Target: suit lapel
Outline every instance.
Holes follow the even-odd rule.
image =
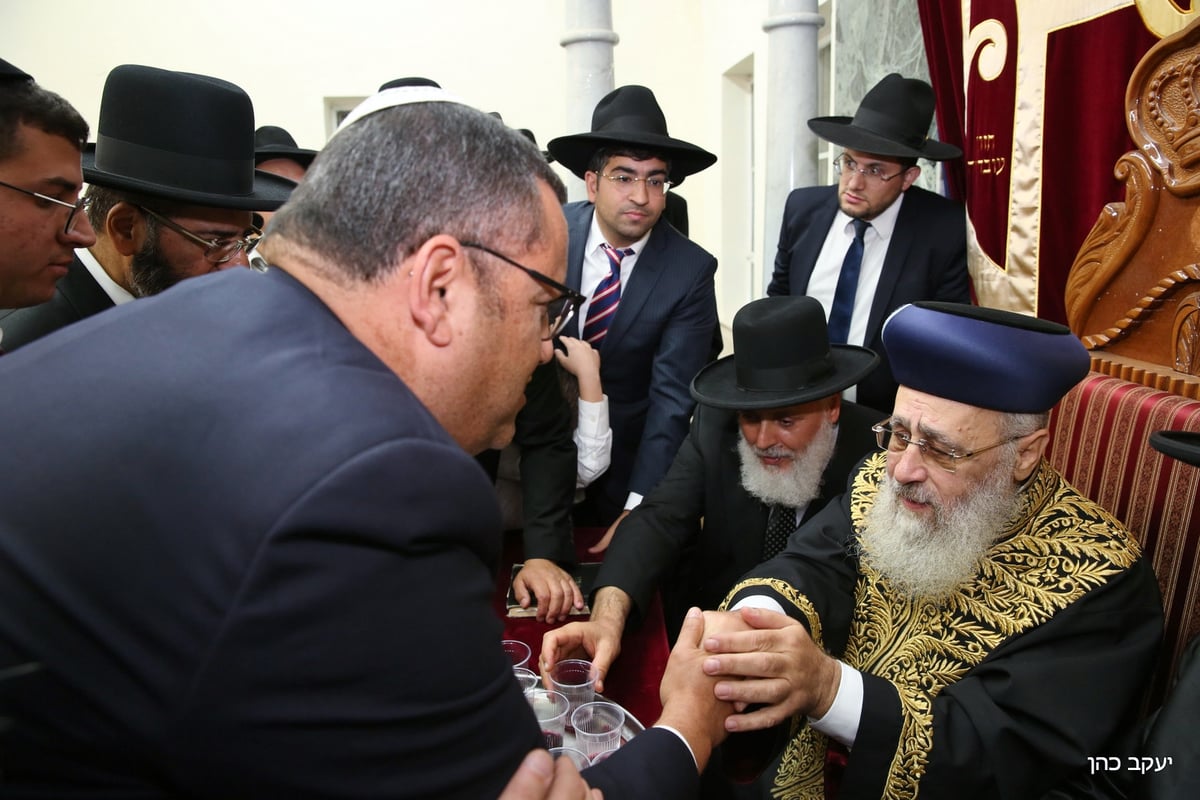
[[[569,231],[568,262],[566,285],[579,292],[581,286],[584,251],[590,228],[594,207],[588,202],[567,205],[564,209]],[[582,321],[577,313],[568,323],[563,334],[578,339]]]
[[[790,294],[807,294],[808,284],[825,241],[838,209],[836,187],[830,187],[828,199],[814,210],[811,220],[793,249],[792,271],[790,278]]]
[[[918,212],[919,201],[914,186],[906,195],[897,218],[885,257],[864,336],[864,344],[869,347],[878,339],[884,319],[894,308],[892,297],[901,274],[904,270],[919,227]]]

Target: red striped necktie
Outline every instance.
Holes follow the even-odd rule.
[[[631,248],[620,249],[614,248],[606,243],[601,246],[608,258],[610,267],[609,274],[604,277],[597,286],[590,300],[588,314],[582,333],[582,338],[594,346],[598,346],[605,336],[609,325],[617,309],[621,294],[620,267],[623,257],[634,254]]]

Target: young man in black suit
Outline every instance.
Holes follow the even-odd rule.
[[[773,275],[767,295],[803,294],[817,298],[826,310],[831,341],[868,346],[881,356],[880,366],[857,385],[853,399],[873,408],[891,409],[897,387],[881,337],[882,325],[890,313],[906,303],[926,299],[970,303],[970,282],[966,258],[966,214],[962,205],[913,185],[920,173],[918,158],[938,161],[961,157],[960,148],[927,137],[934,110],[934,95],[928,83],[890,73],[866,94],[854,117],[828,117],[809,120],[809,127],[825,140],[845,148],[835,162],[841,172],[837,186],[800,188],[791,192],[786,203]]]
[[[77,111],[61,97],[39,86],[30,75],[0,59],[0,306],[23,307],[43,303],[53,295],[57,281],[66,273],[74,248],[91,246],[96,238],[82,210],[87,201],[78,199],[83,184],[80,155],[88,134],[88,125]]]
[[[713,165],[717,156],[669,135],[664,115],[650,89],[634,85],[616,88],[596,105],[591,131],[552,139],[547,146],[554,158],[587,182],[588,201],[565,206],[569,232],[567,284],[589,298],[566,332],[590,342],[601,354],[601,380],[610,401],[610,420],[614,436],[611,464],[607,472],[589,487],[579,520],[608,526],[637,504],[664,476],[686,434],[694,404],[687,390],[692,378],[708,360],[718,321],[714,285],[716,258],[675,230],[663,217],[669,185]]]

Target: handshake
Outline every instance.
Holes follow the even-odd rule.
[[[714,748],[730,733],[756,731],[774,727],[799,714],[823,717],[836,697],[841,675],[839,663],[814,643],[804,625],[782,613],[748,607],[729,612],[690,610],[669,658],[660,688],[663,712],[656,725],[671,727],[686,739],[702,771]],[[627,595],[614,587],[605,587],[598,595],[591,620],[572,623],[545,634],[540,669],[547,670],[558,660],[579,656],[591,659],[598,674],[596,689],[603,692],[603,679],[620,650],[620,641],[628,611]]]

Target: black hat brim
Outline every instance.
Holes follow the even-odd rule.
[[[678,183],[688,176],[706,169],[717,161],[717,156],[697,146],[675,138],[656,134],[626,131],[609,133],[604,132],[584,133],[559,137],[548,142],[547,147],[551,155],[579,178],[584,178],[593,155],[598,148],[619,145],[660,152],[671,164],[669,180]]]
[[[265,145],[255,149],[255,164],[257,165],[265,161],[280,158],[289,159],[297,162],[306,168],[310,166],[318,151],[303,148],[289,147],[281,145]]]
[[[784,391],[747,390],[738,386],[735,357],[731,355],[709,364],[696,375],[691,384],[691,395],[698,402],[711,407],[734,410],[755,410],[786,407],[810,402],[836,394],[856,384],[870,373],[879,362],[878,356],[869,349],[852,345],[830,345],[830,354],[834,367],[831,373],[807,385]]]
[[[1200,433],[1183,431],[1160,431],[1151,433],[1149,442],[1153,448],[1164,454],[1193,466],[1200,466]]]
[[[250,194],[236,195],[204,192],[184,189],[177,186],[136,179],[97,169],[95,165],[95,145],[89,145],[82,154],[82,169],[85,180],[90,184],[162,198],[173,201],[210,207],[257,211],[274,211],[283,205],[297,185],[293,180],[255,169],[253,190]]]
[[[962,156],[962,150],[956,146],[932,139],[926,139],[921,148],[912,147],[854,125],[852,118],[843,116],[811,118],[807,123],[811,130],[823,139],[837,145],[876,155],[905,158],[923,158],[933,161],[940,161],[954,159]]]

